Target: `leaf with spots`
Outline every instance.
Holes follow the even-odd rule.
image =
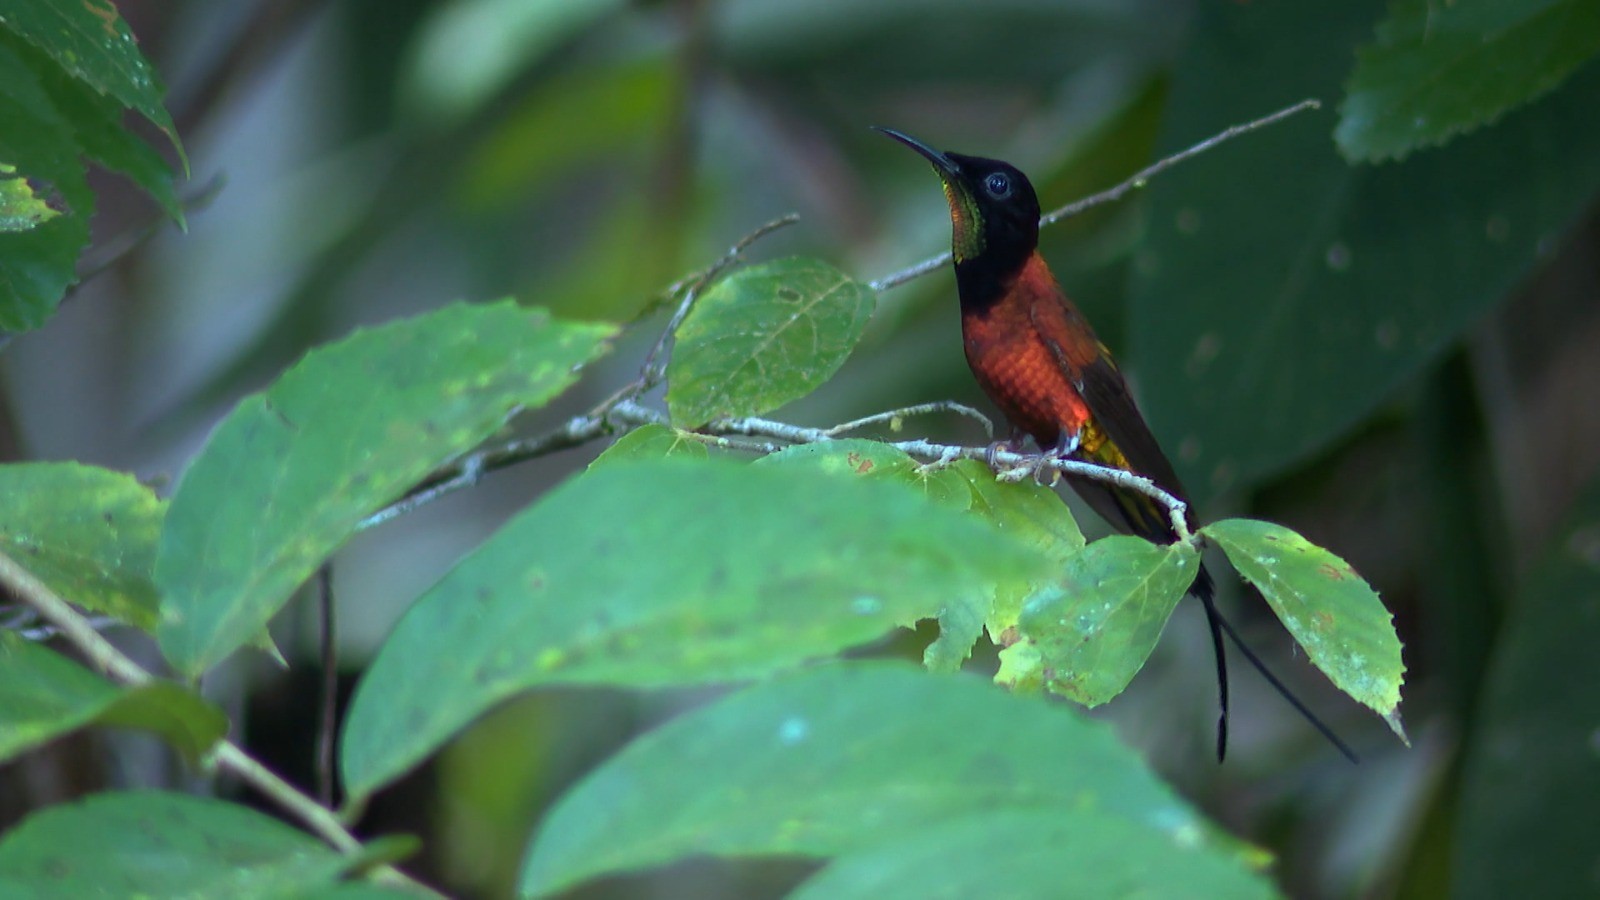
[[[154,578],[164,594],[159,636],[166,657],[185,675],[196,676],[256,635],[302,582],[369,516],[441,465],[491,436],[516,410],[543,405],[575,381],[578,369],[605,348],[611,326],[553,321],[545,312],[506,301],[488,305],[459,305],[359,332],[340,342],[312,351],[264,392],[245,398],[218,426],[187,471],[173,496],[160,539]]]
[[[215,799],[155,791],[99,793],[79,802],[54,805],[30,816],[0,839],[0,880],[11,897],[150,897],[228,898],[301,896],[299,892],[334,885],[343,875],[369,861],[363,854],[342,855],[313,837],[271,817],[239,805]]]
[[[678,331],[667,371],[667,403],[675,425],[695,428],[714,418],[753,415],[769,411],[811,393],[839,369],[858,341],[874,309],[876,297],[870,288],[821,261],[794,257],[741,269],[714,284],[698,301]]]
[[[0,631],[0,761],[7,760],[90,723],[154,731],[192,761],[197,761],[226,733],[227,720],[219,710],[188,690],[172,682],[156,681],[137,687],[121,687],[111,683],[49,649],[7,631]]]
[[[1022,643],[1006,649],[1007,656],[1026,656],[1038,665],[1038,674],[1018,670],[1015,660],[1008,669],[1007,678],[1026,683],[1037,677],[1047,689],[1090,707],[1105,703],[1122,692],[1146,662],[1174,609],[1198,574],[1199,556],[1188,544],[1158,545],[1137,537],[1117,535],[1094,542],[1069,559],[1058,588],[1038,594],[1024,606],[1017,626]]]
[[[1222,549],[1238,573],[1258,589],[1312,662],[1344,692],[1381,715],[1403,742],[1407,740],[1398,709],[1405,668],[1391,615],[1371,587],[1343,560],[1285,527],[1257,520],[1227,519],[1205,526],[1201,533]]]
[[[132,33],[110,0],[77,0],[73,2],[9,3],[0,12],[0,28],[14,33],[50,56],[63,70],[98,93],[115,99],[121,106],[138,112],[169,136],[175,149],[182,151],[173,122],[164,105],[164,91],[152,66],[140,51]]]
[[[528,850],[519,886],[522,896],[551,896],[599,875],[641,870],[697,855],[824,858],[892,846],[979,816],[1037,815],[1067,827],[1089,827],[1111,816],[1195,851],[1237,863],[1242,851],[1160,781],[1105,726],[1063,708],[1009,695],[973,677],[929,674],[896,662],[862,662],[816,667],[729,695],[643,735],[577,783],[551,808]],[[1074,878],[1063,862],[1057,886]]]
[[[51,207],[45,197],[13,166],[0,162],[0,233],[28,231],[59,215],[59,211]]]
[[[704,443],[668,426],[656,424],[646,424],[624,434],[590,463],[589,469],[631,462],[656,460],[679,456],[694,458],[707,458],[708,451]]]
[[[153,563],[166,504],[129,474],[68,462],[34,462],[0,466],[0,496],[6,499],[0,510],[0,548],[61,596],[81,607],[148,631],[156,627],[157,593],[152,580]]]
[[[601,467],[571,480],[518,515],[422,596],[393,631],[357,688],[341,742],[344,782],[357,800],[400,775],[489,708],[513,695],[541,685],[579,684],[650,687],[715,683],[755,678],[880,638],[901,624],[931,616],[952,599],[990,591],[995,580],[1042,567],[1040,555],[964,513],[939,507],[906,486],[881,480],[841,477],[807,467],[745,464],[724,460],[670,459]]]

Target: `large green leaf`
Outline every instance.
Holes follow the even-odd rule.
[[[1120,816],[1089,809],[1073,810],[1003,809],[936,824],[891,842],[840,857],[789,895],[787,900],[962,900],[975,897],[1004,897],[1010,900],[1092,900],[1115,897],[1162,897],[1269,898],[1277,895],[1269,881],[1235,859]]]
[[[778,466],[757,467],[722,461],[678,459],[601,467],[564,485],[515,518],[418,600],[387,640],[356,692],[341,743],[346,787],[358,799],[409,768],[493,704],[540,684],[571,683],[653,686],[707,683],[755,677],[880,637],[897,624],[935,615],[950,598],[965,596],[1012,572],[1036,570],[1041,559],[970,516],[939,508],[901,486]]]
[[[1568,519],[1512,602],[1486,681],[1486,692],[1464,761],[1454,853],[1454,896],[1474,899],[1517,895],[1554,897],[1591,895],[1596,885],[1596,852],[1600,845],[1600,730],[1600,536],[1600,482],[1593,483],[1578,499]]]
[[[79,802],[54,806],[35,813],[0,839],[0,879],[9,897],[30,898],[143,897],[158,898],[269,898],[333,884],[341,874],[360,862],[362,858],[342,856],[314,838],[261,813],[215,799],[152,791],[97,794]]]
[[[524,895],[550,895],[594,876],[651,867],[693,855],[789,855],[825,857],[887,845],[936,825],[976,814],[1033,811],[1069,822],[1079,813],[1120,816],[1192,847],[1213,844],[1217,836],[1201,817],[1158,780],[1103,727],[1062,708],[1015,697],[971,677],[928,674],[897,663],[858,663],[825,666],[749,688],[677,719],[637,740],[578,783],[552,808],[530,847],[520,886]]]
[[[716,417],[760,414],[807,395],[834,374],[852,351],[875,307],[875,293],[826,263],[810,259],[790,258],[743,268],[717,282],[701,297],[678,331],[668,371],[668,405],[675,424],[694,428]]]
[[[155,72],[139,50],[131,31],[110,0],[78,0],[74,2],[24,2],[10,2],[0,9],[0,27],[17,34],[47,54],[74,77],[100,93],[114,98],[125,108],[136,110],[167,134],[181,154],[181,149],[172,121],[163,104],[163,90]]]
[[[1221,548],[1239,574],[1261,591],[1265,599],[1310,659],[1345,693],[1380,714],[1403,742],[1406,738],[1398,709],[1405,668],[1391,616],[1375,592],[1344,560],[1284,527],[1258,520],[1228,519],[1206,525],[1201,532]]]
[[[396,497],[430,471],[487,438],[517,409],[540,406],[574,382],[578,368],[603,348],[611,326],[559,322],[507,301],[481,306],[458,305],[368,330],[310,353],[263,393],[246,398],[219,425],[176,489],[163,530],[155,573],[165,596],[159,635],[166,657],[185,675],[195,676],[257,634],[303,580],[351,534],[360,520]]]
[[[0,547],[58,594],[83,608],[107,614],[145,630],[155,628],[158,596],[151,579],[157,541],[166,505],[131,475],[69,462],[38,462],[0,466],[0,496],[6,499],[0,510]]]
[[[1144,408],[1197,500],[1280,473],[1347,432],[1432,361],[1527,274],[1600,190],[1600,116],[1593,115],[1593,98],[1600,95],[1600,67],[1591,67],[1551,94],[1489,128],[1397,165],[1352,168],[1326,137],[1332,123],[1328,112],[1303,115],[1184,164],[1150,185],[1149,234],[1132,283],[1129,360],[1144,386]],[[1171,149],[1304,96],[1332,97],[1350,65],[1347,48],[1364,37],[1379,12],[1376,2],[1203,4],[1199,38],[1174,79],[1163,145]]]
[[[54,652],[8,631],[0,631],[0,761],[10,758],[92,722],[115,726],[140,728],[156,732],[194,761],[226,734],[227,721],[221,712],[182,686],[158,680],[139,687],[117,687]]]
[[[1051,691],[1093,708],[1121,693],[1147,660],[1177,604],[1197,576],[1199,556],[1188,544],[1157,545],[1138,537],[1118,535],[1096,541],[1068,560],[1058,589],[1039,594],[1024,607],[1017,627],[1023,641],[1006,649],[1003,683],[1028,685],[1036,681]],[[1020,668],[1016,657],[1030,663]]]
[[[1376,43],[1358,49],[1356,67],[1349,83],[1336,136],[1341,150],[1350,158],[1369,161],[1404,156],[1412,149],[1443,143],[1451,137],[1495,120],[1503,113],[1549,91],[1600,50],[1600,5],[1590,0],[1456,0],[1447,4],[1428,0],[1398,0],[1378,28]]]

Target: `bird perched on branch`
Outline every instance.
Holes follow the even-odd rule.
[[[954,265],[958,284],[965,355],[978,384],[1015,427],[1033,438],[1044,453],[1081,460],[1141,475],[1175,498],[1187,502],[1185,489],[1142,416],[1111,353],[1063,290],[1038,252],[1040,206],[1034,189],[1024,173],[1002,161],[939,151],[897,130],[877,129],[925,157],[939,174],[950,209]],[[1067,481],[1090,506],[1117,530],[1165,544],[1177,539],[1167,508],[1149,495],[1069,473]],[[1226,753],[1229,699],[1224,632],[1292,705],[1348,756],[1350,751],[1247,648],[1216,608],[1214,582],[1203,564],[1189,590],[1203,604],[1211,634],[1219,689],[1218,759]],[[1186,512],[1191,531],[1196,527],[1192,511]]]

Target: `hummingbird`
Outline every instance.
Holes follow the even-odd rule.
[[[1122,470],[1144,477],[1184,504],[1191,533],[1198,527],[1183,485],[1146,422],[1112,353],[1061,287],[1038,250],[1040,206],[1034,186],[1019,169],[1003,161],[936,150],[921,141],[891,128],[876,129],[928,159],[941,180],[951,215],[953,263],[957,280],[965,358],[980,387],[1018,432],[1031,436],[1042,452]],[[1216,750],[1219,761],[1225,758],[1228,737],[1229,695],[1224,633],[1279,692],[1349,759],[1355,756],[1254,654],[1216,607],[1214,579],[1202,563],[1188,593],[1202,602],[1214,652],[1219,698]],[[1067,484],[1114,529],[1163,544],[1178,540],[1166,507],[1149,495],[1069,473]]]

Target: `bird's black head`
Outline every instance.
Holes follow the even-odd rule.
[[[999,272],[1015,271],[1037,248],[1040,207],[1035,191],[1026,176],[1011,164],[996,160],[938,151],[904,133],[881,127],[876,129],[914,150],[929,160],[941,178],[951,214],[953,231],[952,248],[958,271],[965,266],[981,265]]]

